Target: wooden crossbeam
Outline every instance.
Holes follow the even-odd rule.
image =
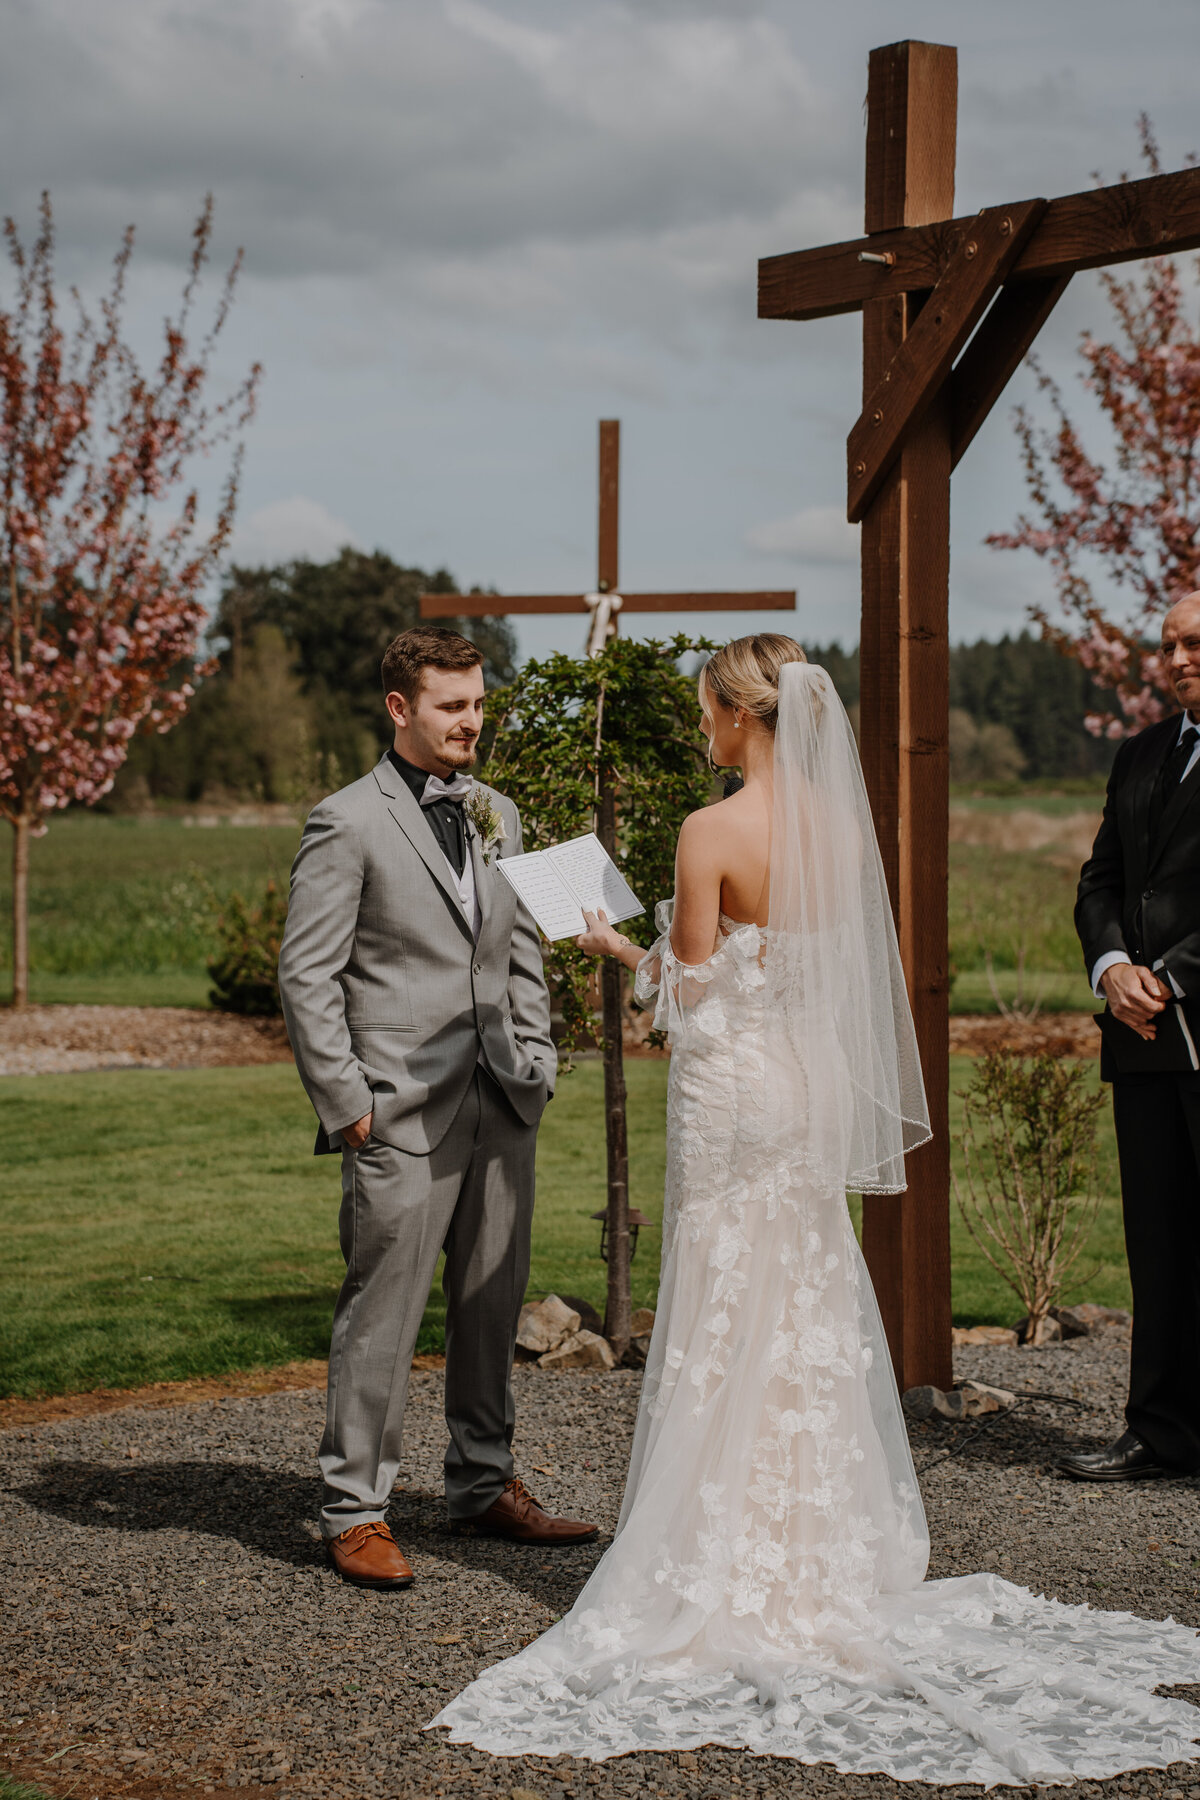
[[[880,379],[876,382],[847,441],[849,521],[860,522],[911,429],[918,424],[942,387],[959,352],[983,316],[1047,205],[1040,199],[981,210]]]
[[[490,616],[514,614],[569,613],[587,616],[585,597],[580,593],[527,596],[437,594],[420,595],[420,616],[425,619]],[[795,591],[686,592],[630,593],[621,590],[622,612],[650,613],[672,611],[794,610],[796,598]]]
[[[1010,282],[1061,277],[1103,265],[1200,248],[1200,168],[1189,169],[1060,197],[1051,202],[1009,274]],[[852,241],[769,257],[759,260],[759,318],[814,319],[860,309],[867,301],[936,286],[974,220],[962,217],[936,223],[882,230]],[[886,262],[860,262],[862,254],[892,259]]]

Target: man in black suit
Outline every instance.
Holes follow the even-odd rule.
[[[1101,826],[1080,877],[1075,921],[1093,986],[1117,1020],[1148,1044],[1162,1037],[1158,1055],[1170,1065],[1150,1072],[1127,1072],[1137,1058],[1105,1039],[1100,1074],[1112,1087],[1134,1315],[1126,1434],[1104,1449],[1063,1458],[1059,1468],[1076,1479],[1110,1481],[1200,1471],[1200,1072],[1196,1072],[1194,1046],[1200,1046],[1200,661],[1200,596],[1197,591],[1172,606],[1162,626],[1162,656],[1182,711],[1123,742],[1114,761]],[[1181,1019],[1163,1015],[1178,1001]]]

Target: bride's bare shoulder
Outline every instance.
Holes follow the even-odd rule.
[[[760,835],[761,823],[757,810],[742,790],[728,797],[717,800],[693,812],[686,817],[680,830],[679,847],[684,854],[706,853],[708,858],[719,856],[731,847]]]
[[[711,831],[715,825],[719,828],[731,822],[730,808],[741,798],[740,793],[727,798],[713,801],[699,808],[686,816],[680,830],[681,839],[684,835],[694,838]]]
[[[739,789],[727,797],[714,801],[689,815],[685,821],[685,828],[739,832],[756,830],[761,822],[762,808],[759,796],[746,789]]]

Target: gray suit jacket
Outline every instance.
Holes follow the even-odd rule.
[[[550,1009],[536,926],[497,868],[497,856],[521,852],[520,821],[513,802],[485,787],[504,820],[508,840],[485,863],[474,827],[467,828],[482,923],[475,943],[448,865],[416,799],[385,756],[369,774],[321,802],[309,815],[292,871],[289,910],[278,970],[283,1010],[299,1073],[321,1123],[316,1152],[341,1147],[340,1129],[373,1110],[373,1135],[400,1150],[426,1155],[440,1143],[466,1094],[480,1054],[521,1120],[536,1124],[555,1083],[556,1055],[550,1035]]]

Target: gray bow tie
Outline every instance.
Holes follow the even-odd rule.
[[[457,774],[447,781],[434,775],[429,775],[419,803],[424,807],[440,800],[447,799],[456,803],[465,801],[474,788],[474,777],[468,774]]]

